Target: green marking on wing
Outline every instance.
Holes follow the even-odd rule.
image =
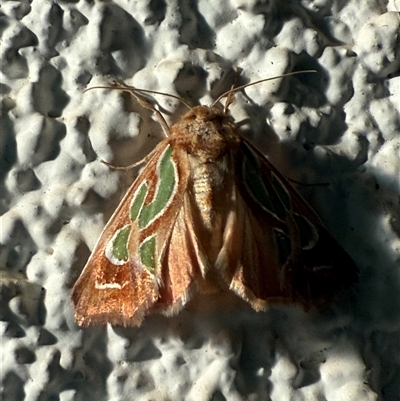
[[[299,232],[300,236],[300,241],[302,249],[308,250],[313,248],[319,240],[319,236],[317,228],[309,221],[309,219],[304,216],[294,213],[293,216]]]
[[[248,188],[251,192],[254,198],[262,205],[268,209],[272,210],[272,205],[270,201],[270,198],[261,178],[261,172],[258,164],[250,152],[246,152],[246,156],[244,159],[244,166],[243,176],[245,180],[246,184]]]
[[[146,183],[147,182],[143,182],[138,189],[134,195],[134,197],[131,203],[130,212],[130,217],[132,221],[136,220],[142,208],[146,194],[148,193],[148,187]]]
[[[268,210],[281,219],[284,220],[286,215],[285,206],[281,201],[280,197],[272,196],[268,193],[267,185],[262,181],[266,179],[260,165],[252,151],[246,146],[244,153],[245,154],[243,166],[243,172],[242,172],[245,183],[252,196],[263,208]],[[273,186],[274,190],[275,186]]]
[[[283,204],[286,210],[289,210],[291,207],[290,200],[290,196],[288,192],[276,175],[272,172],[272,178],[271,182],[279,198]]]
[[[168,146],[162,155],[159,164],[157,174],[158,172],[157,191],[153,200],[150,204],[144,205],[142,209],[139,213],[139,228],[144,228],[158,215],[159,215],[169,202],[174,192],[176,181],[174,165],[171,157],[172,153],[172,147]]]
[[[156,265],[155,259],[156,245],[156,239],[155,235],[145,239],[142,243],[139,248],[140,262],[141,260],[142,265],[149,268],[151,272],[154,272]]]
[[[112,244],[112,257],[118,260],[119,261],[127,261],[128,259],[128,253],[127,244],[130,231],[130,226],[128,225],[119,230],[115,236],[114,237]]]

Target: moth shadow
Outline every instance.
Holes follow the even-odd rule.
[[[294,373],[290,379],[291,386],[296,389],[317,383],[321,378],[320,368],[329,356],[329,349],[333,347],[339,336],[352,345],[347,325],[351,320],[340,317],[329,306],[325,310],[305,312],[298,304],[272,304],[266,312],[256,312],[246,303],[230,292],[223,292],[216,294],[197,294],[176,316],[168,317],[158,314],[147,316],[140,329],[124,328],[112,328],[117,335],[125,340],[124,360],[134,366],[145,361],[151,363],[166,357],[175,359],[170,373],[188,370],[193,381],[201,380],[203,369],[198,370],[197,360],[205,363],[204,371],[210,363],[223,367],[224,373],[221,377],[219,391],[223,393],[225,372],[240,394],[246,398],[257,394],[260,399],[268,399],[273,391],[277,371],[287,364]]]

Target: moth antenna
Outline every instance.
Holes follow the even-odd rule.
[[[304,73],[315,73],[318,71],[314,70],[305,70],[301,71],[298,71],[292,72],[285,74],[268,78],[263,79],[248,83],[235,88],[232,88],[228,91],[219,96],[213,103],[211,107],[213,107],[225,97],[227,97],[228,98],[226,103],[228,103],[229,101],[228,108],[225,104],[224,111],[225,112],[227,112],[229,105],[232,103],[231,96],[235,93],[250,86],[251,86],[264,82],[289,76],[296,75]]]
[[[191,108],[183,100],[177,96],[161,92],[154,91],[134,88],[127,85],[121,81],[114,81],[115,86],[98,86],[92,87],[85,89],[83,93],[93,89],[109,89],[125,91],[130,92],[141,106],[150,110],[155,113],[163,130],[167,138],[170,132],[170,128],[168,124],[160,111],[151,103],[145,98],[140,96],[137,92],[151,93],[165,95],[179,100],[188,107]],[[126,170],[131,169],[147,162],[151,157],[157,148],[156,146],[147,156],[140,160],[130,165],[126,166],[116,166],[103,160],[99,160],[106,165],[111,169],[116,170]]]
[[[157,94],[173,98],[179,101],[183,104],[190,109],[192,109],[190,105],[184,101],[181,97],[166,93],[157,91],[143,89],[137,88],[127,85],[121,81],[114,81],[114,86],[96,86],[85,89],[83,93],[93,89],[103,89],[118,90],[125,91],[131,93],[135,98],[141,106],[154,112],[158,119],[166,136],[168,137],[170,132],[170,128],[167,122],[161,112],[151,103],[146,99],[139,95],[143,93]]]
[[[235,69],[235,74],[233,82],[231,86],[231,88],[227,93],[227,98],[224,107],[223,112],[226,114],[228,111],[230,104],[232,104],[235,98],[235,92],[233,91],[237,81],[237,79],[240,74],[240,73],[237,67]],[[213,105],[214,107],[215,103],[215,101]]]
[[[128,85],[121,81],[114,81],[114,86],[96,86],[88,88],[84,90],[84,93],[90,90],[95,89],[111,89],[131,92],[132,94],[137,96],[137,92],[153,94],[156,94],[176,99],[186,106],[187,108],[191,110],[192,108],[188,103],[184,101],[184,99],[178,96],[171,94],[163,92],[157,91],[138,88],[133,87]]]

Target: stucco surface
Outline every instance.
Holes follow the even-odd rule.
[[[2,121],[1,130],[1,382],[2,400],[169,401],[271,400],[276,401],[400,401],[400,221],[399,217],[400,85],[400,3],[392,1],[239,1],[24,1],[4,1],[0,8]],[[273,305],[267,312],[257,313],[232,294],[196,296],[179,315],[170,318],[159,315],[148,316],[140,328],[102,327],[79,328],[74,321],[70,293],[103,227],[139,170],[119,171],[109,169],[100,159],[122,167],[145,157],[163,137],[162,129],[149,112],[120,92],[100,89],[83,92],[88,87],[111,84],[116,78],[134,86],[176,94],[194,104],[208,104],[231,85],[235,68],[240,68],[242,83],[298,70],[315,69],[316,73],[275,80],[249,88],[236,96],[231,112],[246,136],[287,176],[303,183],[330,183],[326,186],[297,186],[300,192],[318,212],[332,234],[354,259],[360,270],[360,281],[341,301],[330,304],[322,311],[306,312],[296,305]],[[155,96],[171,124],[185,111],[175,99]]]

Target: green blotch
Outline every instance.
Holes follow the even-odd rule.
[[[139,226],[141,229],[145,227],[165,208],[172,196],[176,183],[175,171],[173,162],[171,158],[172,152],[172,148],[170,145],[164,153],[161,158],[158,169],[158,179],[157,183],[158,187],[153,202],[143,207],[139,214]]]
[[[300,235],[300,240],[301,248],[306,250],[311,249],[315,246],[319,239],[318,231],[314,225],[305,217],[301,215],[294,213],[293,216],[296,224],[298,228],[298,231]]]
[[[261,205],[270,210],[272,210],[272,204],[269,196],[267,190],[264,185],[261,178],[263,173],[260,170],[259,165],[250,152],[246,152],[246,157],[244,160],[244,167],[243,176],[245,181],[248,188],[251,192],[253,196]]]
[[[275,174],[272,173],[272,184],[279,198],[285,207],[286,210],[289,210],[291,208],[290,201],[291,199],[289,194],[285,187],[282,184]]]
[[[130,226],[125,226],[124,228],[120,229],[116,236],[115,237],[112,244],[112,256],[116,259],[122,261],[127,261],[128,259],[128,251],[127,247],[128,239],[130,231]]]
[[[132,221],[136,220],[142,208],[146,194],[148,193],[148,188],[145,182],[139,188],[135,194],[135,196],[130,208],[130,217]]]
[[[156,244],[156,240],[155,236],[151,236],[153,237],[148,238],[140,245],[139,250],[140,258],[142,265],[150,269],[151,272],[154,272],[156,265],[155,258]]]
[[[268,210],[275,215],[284,221],[286,214],[285,208],[279,196],[275,196],[273,191],[272,196],[268,193],[267,186],[264,182],[265,177],[259,163],[251,151],[248,147],[245,152],[243,176],[247,186],[253,197],[263,208]],[[272,188],[276,191],[274,185]]]

